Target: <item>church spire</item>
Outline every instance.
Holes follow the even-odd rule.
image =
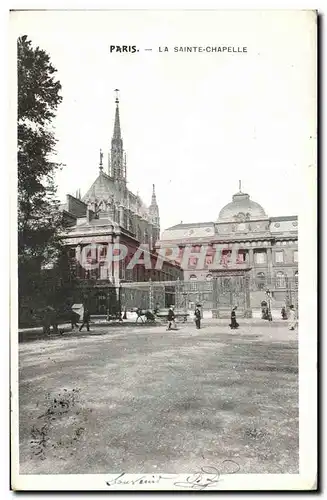
[[[115,105],[116,103],[114,126],[113,135],[111,141],[111,150],[109,160],[109,175],[114,178],[115,181],[126,183],[126,162],[124,158],[123,142],[121,134],[120,118],[119,109],[119,98],[118,94],[119,90],[115,89],[116,96],[115,99]]]
[[[114,127],[113,138],[116,139],[121,139],[120,117],[119,112],[119,93],[118,95],[119,89],[115,89],[116,95],[115,102],[116,106],[115,115]]]
[[[153,184],[152,199],[151,203],[152,207],[153,205],[157,205],[155,190],[155,184]]]
[[[101,148],[100,150],[100,154],[99,169],[101,173],[103,170],[103,153]]]
[[[155,189],[155,185],[153,183],[152,196],[151,204],[149,207],[149,212],[151,219],[152,223],[159,228],[160,226],[159,208],[158,205],[156,197]]]

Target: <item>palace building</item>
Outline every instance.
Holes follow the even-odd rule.
[[[183,264],[184,280],[189,283],[189,289],[193,290],[194,300],[202,303],[205,309],[213,309],[212,296],[208,291],[212,290],[212,280],[219,277],[220,289],[216,291],[221,298],[225,294],[228,307],[237,301],[237,277],[247,278],[247,288],[249,293],[248,302],[250,309],[259,308],[262,301],[266,299],[266,289],[271,290],[272,306],[278,308],[295,300],[295,290],[297,290],[298,270],[298,223],[297,216],[287,216],[269,217],[262,206],[250,198],[249,194],[242,192],[240,183],[239,192],[233,195],[231,202],[222,208],[216,222],[181,223],[164,230],[157,246],[166,251],[167,257],[171,254],[173,260]],[[186,248],[190,255],[186,267],[183,257]],[[231,279],[235,281],[231,286]],[[176,257],[176,246],[178,250]]]
[[[154,250],[155,244],[160,236],[160,219],[154,184],[150,206],[146,205],[139,196],[128,189],[126,170],[127,161],[122,139],[120,120],[119,100],[117,96],[115,101],[116,105],[113,134],[106,172],[103,163],[103,154],[100,150],[99,172],[95,181],[83,197],[67,195],[65,204],[61,205],[66,230],[61,236],[69,254],[72,272],[79,284],[79,290],[82,295],[88,297],[88,302],[91,313],[104,313],[108,308],[111,290],[126,282],[163,281],[182,279],[183,274],[178,264],[164,261],[159,269],[155,269],[157,256]],[[127,266],[142,243],[148,245],[152,266],[150,270],[141,264],[136,265],[130,270]],[[109,244],[125,246],[127,250],[126,258],[116,261],[110,266],[106,265],[107,249]],[[81,257],[86,246],[89,257],[90,268],[81,264]],[[84,299],[80,296],[73,299],[76,301]],[[96,250],[92,252],[92,244]]]

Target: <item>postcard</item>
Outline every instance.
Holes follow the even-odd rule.
[[[313,490],[317,488],[317,393],[316,256],[317,94],[317,12],[312,10],[18,10],[10,12],[10,134],[12,188],[11,193],[11,488],[17,491],[112,491]]]

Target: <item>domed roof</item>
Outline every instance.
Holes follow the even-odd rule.
[[[233,221],[239,221],[264,218],[268,218],[262,206],[259,204],[251,200],[249,195],[245,193],[240,192],[232,196],[233,201],[224,206],[219,213],[218,222]]]

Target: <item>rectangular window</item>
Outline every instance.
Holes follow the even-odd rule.
[[[255,262],[258,264],[265,264],[266,262],[266,253],[264,252],[255,252]]]
[[[275,262],[278,263],[283,263],[284,261],[284,252],[282,251],[279,251],[275,252]]]
[[[296,262],[297,264],[298,260],[298,251],[294,251],[293,258],[294,262]]]

